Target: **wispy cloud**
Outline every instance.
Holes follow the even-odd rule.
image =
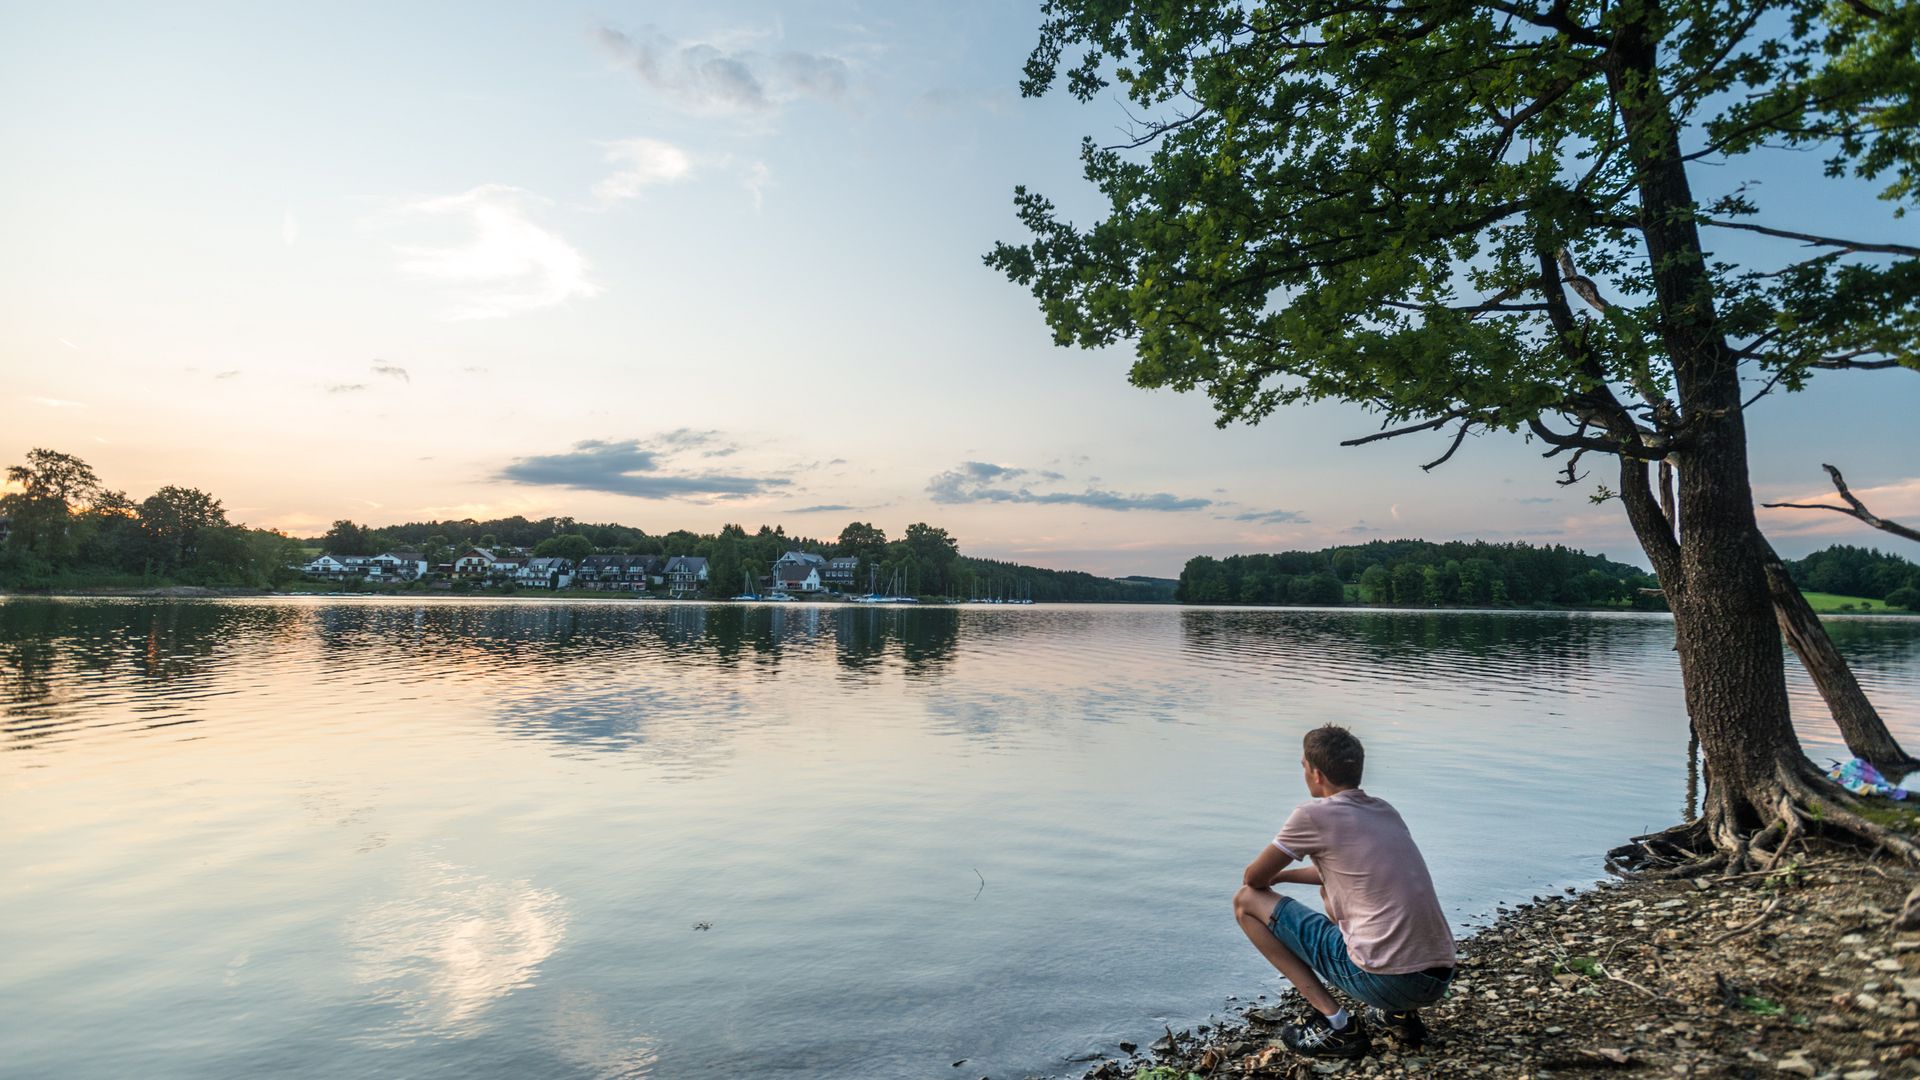
[[[678,42],[650,27],[633,34],[602,25],[596,35],[602,46],[623,66],[649,88],[694,111],[705,113],[766,113],[799,98],[836,99],[845,94],[852,72],[846,61],[830,54],[798,51],[766,52],[728,47],[705,41]]]
[[[761,477],[674,468],[671,460],[682,451],[706,445],[717,437],[715,433],[680,429],[649,440],[587,440],[562,453],[522,457],[499,471],[497,478],[516,483],[605,492],[647,499],[734,499],[790,488],[791,480],[778,477]]]
[[[68,339],[62,337],[56,339],[60,344],[71,350],[80,351],[80,347]]]
[[[299,220],[290,211],[283,214],[283,220],[281,224],[281,234],[284,244],[289,247],[293,246],[299,238],[301,230]]]
[[[605,203],[636,198],[648,187],[671,183],[686,179],[694,170],[693,158],[682,149],[664,141],[648,138],[632,138],[604,144],[606,162],[617,166],[618,170],[595,185],[593,193]]]
[[[936,503],[957,504],[989,502],[1046,505],[1075,505],[1115,511],[1140,510],[1170,512],[1201,510],[1213,505],[1213,500],[1162,493],[1125,493],[1088,487],[1081,490],[1035,491],[1035,484],[1053,484],[1066,479],[1061,473],[1000,465],[987,462],[969,461],[929,479],[926,490]]]
[[[535,223],[529,215],[549,201],[517,188],[500,185],[484,185],[460,194],[421,201],[406,207],[409,218],[460,218],[471,231],[464,241],[439,246],[419,245],[395,246],[401,274],[446,286],[454,304],[444,315],[452,321],[506,317],[561,305],[575,298],[591,298],[603,290],[589,278],[590,265],[584,256],[561,236]]]
[[[367,389],[366,384],[331,384],[326,389],[329,394],[344,394],[361,392]]]
[[[34,397],[29,399],[32,403],[43,407],[60,409],[71,408],[84,408],[86,404],[76,401],[50,397]]]
[[[863,507],[845,504],[830,503],[802,507],[786,508],[780,512],[792,514],[803,514],[833,512],[853,512],[863,509]]]
[[[394,378],[410,384],[410,375],[406,368],[381,360],[376,359],[370,368],[371,372],[380,376]]]
[[[1301,511],[1286,509],[1277,509],[1266,511],[1250,511],[1232,515],[1233,521],[1271,525],[1284,524],[1305,524],[1311,522]]]
[[[754,209],[759,210],[763,208],[765,190],[772,185],[771,173],[765,162],[755,161],[748,167],[742,182],[752,198]]]
[[[228,369],[214,373],[212,378],[216,380],[228,380],[239,376],[242,372],[238,369]]]

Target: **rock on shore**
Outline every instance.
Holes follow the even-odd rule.
[[[1304,1062],[1278,1045],[1278,1028],[1307,1008],[1297,995],[1188,1032],[1171,1034],[1129,1056],[1102,1062],[1084,1075],[1092,1080],[1182,1080],[1217,1077],[1417,1076],[1422,1077],[1800,1077],[1857,1080],[1920,1076],[1920,933],[1896,926],[1920,874],[1856,851],[1818,848],[1769,872],[1688,880],[1608,883],[1578,896],[1535,897],[1467,940],[1449,998],[1422,1012],[1433,1038],[1417,1051],[1395,1045],[1375,1028],[1372,1055],[1350,1062]]]

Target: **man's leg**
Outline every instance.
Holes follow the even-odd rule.
[[[1243,884],[1234,896],[1233,907],[1236,919],[1245,934],[1258,950],[1302,995],[1323,1016],[1334,1016],[1340,1008],[1326,987],[1306,962],[1291,951],[1274,935],[1269,926],[1273,911],[1284,898],[1270,889],[1257,889]]]

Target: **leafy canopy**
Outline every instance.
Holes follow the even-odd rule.
[[[1793,221],[1760,222],[1758,198],[1738,185],[1702,204],[1686,181],[1698,163],[1737,178],[1763,149],[1818,149],[1830,176],[1875,180],[1898,211],[1913,199],[1920,170],[1920,5],[1899,0],[1686,2],[1335,0],[1186,3],[1049,0],[1022,90],[1041,95],[1061,76],[1082,101],[1118,83],[1138,118],[1121,145],[1083,144],[1084,172],[1106,202],[1106,216],[1088,226],[1067,221],[1042,194],[1016,189],[1017,212],[1032,240],[996,246],[985,261],[1034,293],[1059,343],[1095,348],[1132,341],[1135,385],[1207,392],[1221,422],[1258,422],[1282,404],[1333,397],[1364,403],[1395,423],[1415,419],[1515,429],[1552,413],[1605,434],[1559,444],[1653,457],[1685,437],[1688,400],[1674,388],[1677,356],[1751,365],[1792,389],[1817,367],[1919,366],[1920,247],[1799,234]],[[1739,263],[1700,243],[1702,233],[1759,254]]]

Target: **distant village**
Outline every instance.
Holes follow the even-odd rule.
[[[532,555],[529,549],[469,547],[451,561],[432,565],[421,551],[400,550],[369,556],[325,553],[299,567],[307,577],[321,581],[407,584],[417,582],[450,590],[457,584],[481,588],[576,589],[687,598],[734,594],[726,582],[709,582],[709,559],[697,556],[593,555],[580,559]],[[774,562],[766,575],[739,583],[756,599],[762,589],[770,596],[835,595],[853,591],[860,560],[854,556],[832,557],[791,549]]]

